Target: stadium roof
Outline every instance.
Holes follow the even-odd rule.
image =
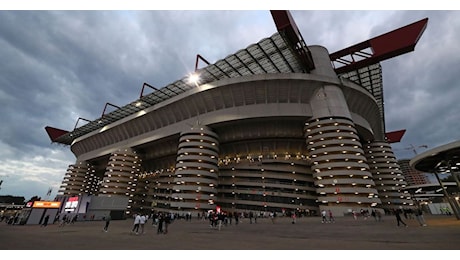
[[[249,75],[273,73],[304,73],[305,69],[301,64],[297,55],[284,40],[279,33],[275,33],[272,37],[263,39],[259,42],[239,51],[203,68],[196,70],[195,74],[199,74],[199,85],[227,78],[231,78]],[[162,88],[157,89],[146,83],[143,85],[153,88],[153,92],[111,112],[103,115],[99,118],[77,128],[70,132],[50,127],[45,127],[53,142],[69,145],[77,138],[142,110],[185,92],[190,89],[196,87],[195,82],[190,82],[188,75]],[[50,134],[56,132],[65,133],[58,136],[58,134]]]
[[[440,146],[434,148],[426,151],[418,155],[411,159],[409,163],[410,167],[420,171],[425,172],[432,173],[436,171],[443,171],[447,172],[452,171],[459,172],[460,162],[460,141],[456,141]]]
[[[185,92],[190,89],[195,88],[197,84],[204,84],[227,78],[234,78],[249,75],[273,73],[309,73],[314,67],[310,52],[288,11],[272,11],[272,15],[277,25],[278,32],[269,37],[249,46],[214,63],[210,64],[202,58],[208,65],[200,69],[196,68],[195,73],[199,75],[199,82],[191,82],[188,75],[164,87],[158,89],[145,82],[143,86],[140,98],[107,114],[103,113],[101,117],[92,121],[84,119],[89,123],[77,128],[77,123],[72,131],[68,131],[48,126],[45,128],[52,142],[55,142],[70,146],[75,139],[119,120]],[[339,76],[346,78],[364,87],[376,98],[383,119],[384,112],[383,103],[382,69],[378,62],[413,50],[416,43],[422,34],[428,18],[337,52],[330,55],[332,64]],[[404,36],[389,48],[378,47],[396,37],[400,37],[402,33],[410,36]],[[142,95],[145,86],[152,88],[153,92],[147,95]],[[335,67],[340,62],[343,66]],[[371,48],[377,48],[376,53]],[[200,55],[197,55],[197,63]],[[359,60],[354,57],[359,56]]]

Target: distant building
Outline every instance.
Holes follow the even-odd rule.
[[[0,196],[0,203],[3,204],[24,205],[25,203],[25,197],[21,196],[16,196],[6,195],[2,195],[4,196]]]
[[[409,163],[411,159],[402,159],[404,160],[399,160],[398,163],[406,181],[408,186],[427,184],[431,183],[429,179],[426,174],[415,169],[410,167]]]
[[[3,221],[5,217],[13,216],[17,214],[24,208],[25,204],[25,197],[21,196],[17,196],[5,195],[4,196],[0,196],[0,220]]]

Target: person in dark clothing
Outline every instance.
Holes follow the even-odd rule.
[[[164,223],[163,234],[167,234],[168,232],[168,227],[170,223],[171,225],[171,215],[169,214],[165,214],[164,219]]]
[[[239,220],[239,213],[238,212],[235,212],[233,213],[234,217],[236,226],[237,224],[238,226]]]
[[[165,219],[164,218],[163,213],[159,213],[158,218],[159,220],[157,230],[157,234],[163,233],[163,224]]]
[[[415,211],[415,215],[417,220],[421,226],[427,226],[427,225],[424,219],[423,212],[421,208],[417,208]]]
[[[402,221],[400,214],[401,214],[400,210],[398,209],[394,211],[397,222],[397,224],[399,227],[401,223],[402,224],[407,227],[408,227],[408,225]]]
[[[108,228],[111,220],[111,218],[110,214],[108,214],[104,217],[105,223],[105,225],[103,229],[105,232],[108,232]]]
[[[49,219],[50,216],[48,215],[46,215],[41,226],[46,227],[48,223]]]

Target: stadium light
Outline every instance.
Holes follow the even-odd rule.
[[[198,88],[198,84],[200,79],[199,74],[195,73],[193,73],[189,75],[188,82],[192,84],[195,84]]]

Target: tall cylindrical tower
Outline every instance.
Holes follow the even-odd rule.
[[[181,209],[202,210],[215,209],[215,204],[218,180],[218,155],[219,149],[218,136],[208,127],[200,125],[196,125],[181,133],[179,143],[173,189],[171,208]]]
[[[337,214],[342,214],[350,210],[358,210],[366,207],[375,206],[381,202],[378,196],[362,147],[361,142],[343,91],[339,85],[325,84],[317,89],[311,99],[312,118],[306,123],[304,131],[312,163],[313,176],[317,190],[320,209],[331,209]],[[330,77],[337,77],[330,63],[327,49],[319,46],[313,46],[312,52],[315,63],[322,65],[312,73]]]
[[[137,177],[140,172],[141,164],[140,159],[136,153],[130,148],[123,148],[111,154],[104,176],[102,186],[100,190],[100,196],[110,196],[114,195],[129,196],[135,191],[135,187],[137,182]]]
[[[407,184],[401,171],[396,158],[389,143],[385,141],[372,141],[364,145],[364,149],[367,160],[370,167],[370,170],[373,175],[380,198],[382,202],[382,207],[385,209],[395,209],[401,206],[408,206],[414,204],[408,192],[403,190]]]
[[[337,207],[344,208],[341,210],[354,209],[358,207],[365,207],[374,206],[380,203],[372,176],[369,169],[357,132],[352,121],[346,118],[326,118],[316,119],[310,122],[306,123],[305,132],[312,162],[312,169],[316,187],[317,187],[318,199],[320,206]],[[344,211],[336,213],[343,213]]]
[[[90,164],[85,161],[77,161],[74,165],[69,165],[65,176],[58,192],[58,195],[63,195],[70,196],[81,195],[85,193],[87,176],[91,168]]]

